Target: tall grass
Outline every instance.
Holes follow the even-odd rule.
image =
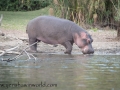
[[[118,20],[120,15],[119,15],[120,13],[120,1],[118,0],[53,0],[54,5],[53,9],[54,7],[56,14],[54,15],[71,20],[79,24],[85,23],[94,24],[106,22],[107,23],[117,19]],[[118,11],[119,13],[117,13]]]

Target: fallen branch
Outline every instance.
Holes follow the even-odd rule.
[[[0,56],[6,55],[5,54],[10,52],[10,51],[14,50],[20,46],[19,43],[16,47],[8,49],[2,51],[1,49],[0,51],[1,53]],[[16,51],[15,53],[17,54]],[[13,53],[13,52],[12,51],[12,53]]]
[[[25,52],[28,57],[28,60],[31,59],[31,55],[36,61],[36,57],[33,55],[28,53],[26,50],[27,49],[34,45],[38,43],[39,42],[36,42],[32,44],[27,47],[18,55],[12,58],[10,58],[6,60],[3,59],[3,61],[5,61],[9,62],[17,59],[20,58],[21,55]],[[12,47],[11,49],[7,49],[9,50],[13,50]],[[17,47],[17,46],[16,45],[16,47]]]

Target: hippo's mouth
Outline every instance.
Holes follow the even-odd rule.
[[[82,53],[85,54],[93,54],[94,52],[94,50],[92,49],[90,49],[86,46],[82,48]]]
[[[83,54],[87,54],[87,48],[85,46],[83,49],[82,47],[82,52]]]

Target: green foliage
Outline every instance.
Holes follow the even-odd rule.
[[[90,24],[96,22],[97,19],[97,22],[101,23],[105,22],[109,22],[110,23],[115,20],[120,20],[120,0],[53,0],[54,5],[53,9],[54,8],[57,14],[57,16],[71,20],[79,24],[85,23],[89,23]],[[98,17],[94,17],[94,14],[98,15],[96,16]],[[56,9],[57,7],[57,11]],[[55,3],[56,2],[58,3]]]
[[[52,1],[56,1],[59,3],[57,4],[54,3],[54,6],[57,6],[54,8],[58,7],[58,10],[59,8],[61,12],[60,13],[62,14],[59,14],[60,17],[68,19],[73,21],[79,24],[82,23],[89,23],[90,21],[90,24],[92,20],[93,22],[93,14],[97,13],[101,13],[100,12],[105,10],[105,6],[104,1],[106,0],[54,0]],[[58,11],[57,9],[56,11]]]
[[[92,28],[90,29],[94,31],[95,32],[99,30],[96,28]]]
[[[47,0],[0,0],[0,10],[3,11],[23,11],[36,10],[43,8],[49,5],[51,3]]]
[[[114,16],[115,21],[120,21],[120,1],[118,0],[116,2],[113,0],[111,0],[113,6],[116,12]]]

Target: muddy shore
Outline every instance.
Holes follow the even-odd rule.
[[[120,55],[120,40],[116,38],[117,34],[118,33],[114,30],[99,30],[95,31],[91,30],[87,30],[92,36],[93,40],[94,40],[92,45],[93,45],[94,50],[95,48],[95,53],[93,54],[98,55]],[[20,47],[15,51],[20,51],[24,49],[24,48],[28,46],[28,39],[27,35],[25,31],[9,30],[2,30],[2,32],[6,35],[4,36],[0,35],[0,50],[8,49],[16,46],[19,44],[20,44]],[[65,48],[63,46],[59,45],[56,47],[51,46],[53,45],[46,44],[41,42],[41,43],[38,44],[38,51],[42,51],[44,53],[57,53],[55,54],[59,53],[64,54]],[[82,54],[80,49],[74,44],[73,47],[72,54]]]

